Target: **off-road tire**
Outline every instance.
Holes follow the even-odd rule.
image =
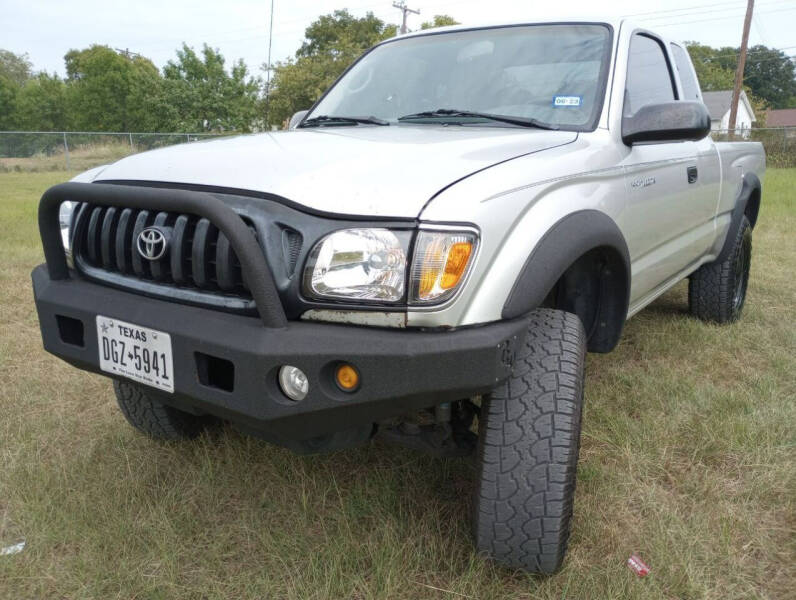
[[[138,430],[157,440],[176,440],[193,438],[200,434],[211,422],[211,418],[191,414],[166,405],[158,401],[142,386],[126,382],[114,381],[113,386],[119,408],[129,423]]]
[[[704,265],[691,275],[689,281],[689,309],[692,314],[704,321],[722,324],[732,322],[740,318],[745,301],[751,261],[752,245],[752,228],[748,219],[744,216],[733,241],[732,249],[726,259],[719,263],[712,263]]]
[[[533,313],[524,345],[518,349],[511,377],[483,398],[479,423],[478,470],[474,502],[474,536],[477,550],[503,566],[538,573],[552,573],[560,567],[567,549],[573,508],[580,437],[586,345],[586,335],[580,319],[573,314],[551,309],[537,309]]]

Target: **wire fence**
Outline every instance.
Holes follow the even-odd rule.
[[[78,172],[97,166],[113,162],[131,154],[176,144],[189,143],[232,134],[228,133],[137,133],[67,132],[37,132],[7,131],[0,133],[0,173],[5,172],[67,171]],[[718,130],[711,132],[715,141],[759,141],[765,146],[768,167],[796,167],[796,127],[739,130],[734,133],[728,130]]]
[[[188,143],[231,134],[207,133],[157,133],[53,132],[5,131],[0,133],[0,172],[72,171],[78,172],[97,166],[113,162],[131,154],[182,143]]]
[[[796,127],[781,127],[779,128],[757,128],[733,131],[729,130],[717,130],[710,132],[715,141],[756,141],[762,143],[766,152],[767,167],[796,167]]]

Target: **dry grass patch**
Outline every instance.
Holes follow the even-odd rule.
[[[26,539],[23,553],[0,558],[0,598],[422,598],[537,599],[570,598],[707,599],[790,598],[796,585],[794,426],[796,419],[796,298],[795,170],[772,170],[767,176],[761,217],[755,233],[753,266],[748,302],[742,322],[728,327],[705,325],[686,315],[685,284],[681,284],[629,322],[621,345],[610,355],[590,355],[576,519],[568,560],[559,574],[545,579],[501,570],[473,555],[468,525],[472,460],[437,460],[380,444],[322,457],[300,457],[226,429],[183,444],[156,444],[133,431],[117,411],[108,381],[75,370],[42,352],[28,273],[42,258],[35,223],[36,201],[45,188],[67,177],[62,173],[0,175],[0,415],[0,547]],[[623,564],[631,552],[638,552],[653,568],[649,577],[638,580]]]

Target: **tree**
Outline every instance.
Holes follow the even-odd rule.
[[[748,49],[747,60],[744,71],[744,85],[748,92],[764,103],[775,108],[785,108],[796,105],[791,102],[796,93],[796,68],[792,60],[782,51],[758,45]],[[725,90],[732,89],[740,49],[731,47],[714,48],[689,41],[687,47],[699,79],[703,91]]]
[[[29,57],[26,53],[18,55],[5,49],[0,49],[0,76],[4,76],[12,83],[21,86],[32,76],[32,64]]]
[[[305,41],[296,53],[296,57],[276,65],[270,87],[266,92],[268,96],[268,125],[281,125],[297,111],[309,108],[320,96],[361,53],[381,40],[396,36],[398,26],[385,23],[369,12],[364,18],[355,18],[346,10],[339,10],[329,15],[321,16],[305,30]]]
[[[715,91],[732,89],[734,82],[734,71],[724,66],[716,61],[717,49],[694,42],[686,42],[686,46],[695,69],[702,91]]]
[[[0,130],[9,130],[16,129],[17,125],[16,112],[16,102],[19,86],[4,74],[0,72]]]
[[[425,30],[442,27],[457,25],[460,24],[454,18],[448,15],[434,15],[433,21],[427,22],[423,22],[421,25],[421,30]]]
[[[752,90],[753,94],[770,104],[772,108],[796,108],[796,104],[792,104],[792,100],[796,93],[796,68],[793,61],[782,51],[766,47],[762,45],[756,45],[749,49],[744,70],[744,84]]]
[[[144,131],[152,129],[158,118],[158,110],[152,104],[152,99],[157,98],[162,82],[159,72],[150,60],[142,57],[130,58],[117,53],[106,46],[94,45],[87,49],[69,51],[65,56],[67,76],[67,91],[66,98],[69,124],[71,128],[92,131]]]
[[[257,122],[260,81],[249,76],[247,68],[241,59],[235,62],[229,72],[225,68],[225,60],[218,50],[204,45],[201,57],[184,43],[182,49],[177,51],[177,60],[168,62],[164,69],[167,103],[173,110],[171,120],[175,129],[181,131],[221,131],[228,130],[249,131]]]
[[[382,40],[397,35],[397,25],[387,25],[370,12],[363,18],[356,18],[345,9],[335,11],[331,14],[321,16],[305,30],[305,41],[296,53],[296,58],[307,57],[315,57],[325,55],[334,55],[351,47],[357,49],[361,52]]]
[[[17,95],[16,108],[16,120],[18,128],[24,130],[53,131],[64,131],[67,127],[66,88],[64,83],[56,74],[50,75],[43,72],[25,82]]]

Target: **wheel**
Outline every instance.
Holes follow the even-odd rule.
[[[732,250],[727,258],[722,262],[703,265],[689,278],[689,310],[695,316],[705,321],[723,324],[737,320],[741,315],[745,300],[751,263],[752,241],[752,229],[749,220],[744,216],[734,240]]]
[[[168,440],[189,439],[197,436],[214,420],[210,417],[197,416],[166,405],[155,399],[144,387],[131,383],[114,381],[113,385],[118,405],[127,420],[133,427],[155,439],[162,440]]]
[[[524,346],[519,349],[511,377],[483,399],[479,421],[478,471],[474,504],[474,536],[477,550],[504,566],[539,573],[552,573],[560,567],[567,549],[573,507],[580,436],[586,344],[586,335],[580,319],[573,314],[551,309],[534,310]]]

